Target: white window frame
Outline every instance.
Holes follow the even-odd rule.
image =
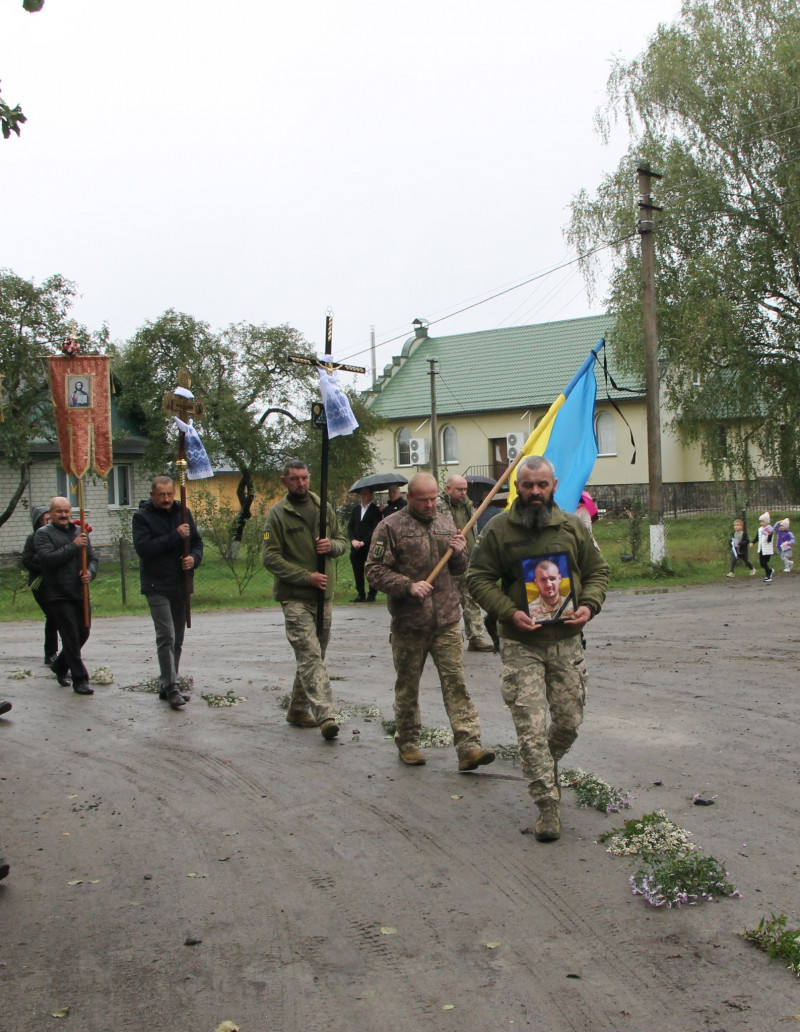
[[[397,432],[395,436],[395,451],[396,465],[399,467],[412,466],[411,457],[410,442],[412,438],[410,430],[406,427],[402,427]],[[406,457],[404,462],[401,454],[401,446],[405,446]]]
[[[598,456],[617,456],[616,430],[616,424],[613,413],[608,411],[602,411],[596,415],[595,422],[595,430],[598,446]],[[602,424],[605,428],[601,431]]]
[[[132,464],[120,464],[112,467],[107,476],[108,490],[108,509],[120,509],[133,508],[131,503],[133,482],[132,471]],[[120,494],[120,481],[121,477],[125,481],[127,501],[122,502],[118,501]]]
[[[458,464],[459,460],[458,455],[459,446],[457,428],[451,424],[447,424],[442,428],[440,437],[441,443],[441,452],[443,464]],[[454,446],[454,452],[453,457],[447,458],[446,437],[448,433],[452,435]]]
[[[67,474],[63,467],[58,466],[56,472],[56,492],[58,496],[66,497],[70,501],[71,509],[78,509],[78,479],[72,474]]]

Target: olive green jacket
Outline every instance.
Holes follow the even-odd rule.
[[[459,504],[454,504],[447,492],[442,492],[439,496],[437,507],[439,511],[450,515],[459,531],[462,531],[473,514],[473,507],[469,497]],[[467,541],[467,554],[469,555],[474,547],[476,540],[475,524],[465,536]]]
[[[573,590],[578,606],[587,605],[595,616],[600,611],[607,589],[609,574],[608,566],[589,531],[579,518],[554,506],[550,525],[540,530],[528,530],[519,517],[517,499],[508,511],[500,513],[487,524],[471,556],[467,579],[469,591],[479,605],[498,621],[500,636],[523,642],[556,640],[581,633],[579,629],[562,624],[546,625],[534,631],[520,631],[512,623],[515,610],[529,611],[525,586],[521,578],[520,561],[535,556],[565,553],[569,556],[573,577]]]
[[[274,576],[273,592],[275,599],[282,602],[294,600],[316,602],[319,590],[310,585],[310,575],[318,570],[318,555],[316,551],[316,535],[312,533],[306,521],[289,500],[288,495],[269,509],[263,533],[263,564]],[[333,597],[335,586],[335,568],[331,560],[344,554],[349,546],[341,531],[334,509],[329,504],[326,535],[331,541],[333,550],[326,556],[325,571],[328,579],[325,594],[326,600]],[[317,510],[316,524],[318,527],[320,500],[318,496],[308,492]]]

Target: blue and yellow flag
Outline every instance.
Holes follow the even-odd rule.
[[[552,463],[558,482],[555,498],[558,505],[567,512],[574,512],[580,501],[580,496],[592,471],[598,452],[594,420],[594,412],[597,388],[594,373],[594,365],[598,354],[605,344],[605,340],[601,339],[528,438],[522,452],[523,458],[535,454],[544,456]],[[509,491],[509,506],[517,495],[513,479]]]

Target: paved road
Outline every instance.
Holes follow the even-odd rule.
[[[226,1019],[248,1032],[347,1032],[529,1029],[545,1032],[708,1030],[739,1032],[796,1027],[797,982],[737,935],[774,911],[800,924],[798,881],[798,578],[778,576],[771,586],[748,580],[654,594],[616,593],[589,629],[590,694],[587,719],[569,761],[635,793],[634,814],[662,807],[709,852],[725,861],[744,898],[675,911],[656,911],[629,893],[627,863],[606,853],[595,838],[620,819],[581,809],[565,792],[563,838],[547,846],[519,833],[533,815],[518,768],[509,761],[459,776],[453,749],[430,750],[426,768],[404,768],[368,706],[390,716],[393,677],[382,605],[338,608],[329,663],[337,695],[350,714],[336,743],[286,725],[280,703],[294,670],[279,614],[273,609],[194,616],[183,671],[195,677],[194,701],[178,713],[136,687],[156,673],[151,624],[145,617],[97,620],[85,654],[90,669],[109,665],[116,681],[87,700],[59,687],[39,661],[41,625],[0,625],[2,675],[26,667],[33,676],[3,683],[15,709],[0,724],[0,845],[13,870],[0,889],[0,1031],[71,1028],[86,1032],[212,1032]],[[468,682],[481,714],[486,744],[514,742],[510,720],[498,695],[498,657],[464,653]],[[428,726],[446,723],[433,674],[426,670],[422,713]],[[209,708],[198,693],[230,691],[247,700],[231,708]],[[691,806],[697,792],[718,796],[714,807]],[[50,1013],[66,1006],[70,1017],[60,1022]]]

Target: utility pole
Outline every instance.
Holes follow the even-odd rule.
[[[427,359],[430,366],[429,374],[431,379],[431,448],[430,453],[431,467],[431,471],[438,484],[439,472],[438,437],[435,378],[437,374],[436,365],[438,360],[434,358]]]
[[[373,386],[377,380],[376,351],[376,338],[374,325],[371,325],[370,330],[371,372]]]
[[[639,190],[638,205],[641,213],[637,227],[641,239],[646,402],[649,485],[650,558],[652,563],[660,563],[666,556],[664,525],[664,502],[661,445],[660,399],[655,279],[655,252],[653,212],[662,210],[652,199],[651,180],[663,178],[660,174],[652,172],[648,162],[641,161],[637,170]]]

